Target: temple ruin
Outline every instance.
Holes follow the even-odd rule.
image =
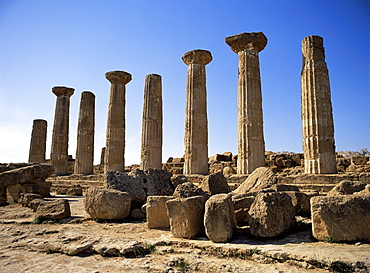
[[[38,119],[34,119],[33,122],[32,132],[31,139],[29,154],[29,163],[44,163],[45,161],[46,148],[47,126],[47,122],[46,120]]]
[[[332,110],[330,86],[328,71],[325,58],[323,43],[323,38],[318,36],[307,36],[302,41],[302,48],[303,60],[301,77],[302,101],[301,105],[302,109],[302,132],[305,167],[305,173],[310,174],[329,174],[337,172],[335,151],[334,130],[334,126]]]
[[[257,168],[265,165],[265,147],[263,129],[262,99],[259,60],[258,53],[264,49],[267,43],[267,37],[261,32],[256,33],[243,33],[225,38],[225,40],[234,52],[238,54],[238,119],[238,166],[237,171],[239,175],[249,174]]]

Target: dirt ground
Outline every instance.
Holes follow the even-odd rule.
[[[146,272],[334,272],[370,272],[370,245],[360,242],[349,244],[318,242],[312,238],[309,225],[303,225],[293,232],[275,239],[259,240],[251,236],[246,228],[238,228],[235,238],[229,243],[213,243],[206,238],[204,234],[194,239],[180,239],[173,237],[169,230],[147,229],[146,222],[97,222],[88,218],[83,208],[83,197],[66,197],[70,201],[72,217],[63,223],[34,223],[34,211],[17,204],[11,204],[0,208],[0,272]],[[57,196],[52,199],[65,197]]]

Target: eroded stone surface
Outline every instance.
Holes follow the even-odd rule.
[[[253,191],[258,191],[269,188],[270,187],[277,183],[277,178],[275,174],[269,168],[265,167],[262,167],[255,169],[248,177],[237,189],[232,192],[236,193],[241,194]]]

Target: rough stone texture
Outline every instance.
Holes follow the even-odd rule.
[[[187,176],[183,175],[174,175],[171,177],[171,181],[175,189],[179,184],[182,184],[186,182],[188,182]]]
[[[34,119],[33,122],[32,132],[30,145],[29,156],[29,163],[45,163],[46,144],[47,128],[47,122],[46,120],[38,119]]]
[[[108,108],[108,113],[106,135],[105,164],[105,171],[109,171],[111,170],[123,172],[124,170],[125,136],[125,106],[126,84],[130,82],[132,78],[131,74],[123,71],[112,71],[105,74],[106,79],[111,82],[109,103]]]
[[[362,191],[354,193],[354,194],[358,195],[356,194],[361,195],[370,195],[370,184],[366,185],[365,189],[362,190]]]
[[[170,200],[174,198],[173,197],[167,196],[148,196],[146,206],[146,212],[148,228],[150,229],[155,228],[162,228],[166,229],[170,227],[169,219],[165,203]]]
[[[145,219],[145,215],[142,210],[141,208],[137,208],[133,209],[130,213],[130,218],[134,220],[141,220]]]
[[[85,194],[84,203],[85,211],[93,218],[108,220],[120,220],[124,219],[128,216],[130,212],[131,202],[131,197],[129,193],[111,189],[89,188]]]
[[[55,111],[53,130],[51,152],[50,158],[51,162],[55,167],[55,173],[62,175],[68,174],[68,149],[69,127],[69,118],[70,98],[73,94],[75,90],[72,88],[58,86],[52,88],[52,92],[57,96]]]
[[[77,143],[76,156],[74,168],[74,174],[93,174],[94,147],[95,118],[95,95],[91,92],[85,91],[81,93],[80,109],[79,114],[77,137]]]
[[[223,168],[223,174],[226,175],[230,175],[235,174],[237,173],[235,169],[234,168],[230,166],[227,166]]]
[[[187,198],[179,198],[167,201],[166,206],[168,214],[170,221],[170,229],[174,236],[180,238],[191,238],[204,231],[203,221],[205,208],[204,209],[205,201],[204,196],[195,196]]]
[[[206,201],[205,206],[204,222],[205,230],[207,237],[213,242],[229,242],[233,236],[236,225],[236,220],[235,215],[234,208],[231,196],[226,194],[219,194],[212,196]]]
[[[31,201],[35,200],[36,199],[42,199],[42,196],[40,194],[26,193],[21,193],[20,197],[19,202],[22,206],[24,206],[28,207]]]
[[[190,182],[185,182],[185,183],[178,185],[175,190],[173,194],[173,197],[176,198],[186,198],[196,196],[203,196],[205,199],[206,201],[209,197],[209,195],[203,191],[203,190],[192,183]]]
[[[35,219],[49,219],[51,218],[57,220],[69,217],[71,216],[70,207],[68,200],[64,199],[59,199],[59,200],[40,202],[37,208],[35,216]]]
[[[348,195],[364,190],[367,184],[363,182],[357,181],[344,180],[339,183],[332,189],[327,193],[328,196],[343,195]]]
[[[217,172],[219,173],[212,174],[205,177],[198,185],[198,187],[202,189],[205,192],[212,195],[223,193],[229,193],[230,189],[227,182],[225,177],[224,176],[221,172]]]
[[[278,235],[292,227],[295,220],[295,211],[290,197],[287,193],[281,192],[269,192],[267,193],[261,193],[257,195],[255,200],[251,206],[249,212],[249,221],[251,234],[257,237],[273,237]]]
[[[35,212],[36,212],[39,205],[44,202],[48,202],[42,199],[35,199],[33,200],[29,203],[29,207]]]
[[[248,196],[236,194],[237,195],[233,194],[235,195],[232,195],[232,200],[235,212],[236,220],[239,224],[239,222],[244,222],[248,221],[248,216],[249,218],[248,212],[255,199],[255,196]]]
[[[345,195],[347,196],[317,196],[311,198],[312,226],[313,236],[317,239],[322,241],[330,239],[336,241],[370,241],[370,196],[353,195],[353,196]]]
[[[6,195],[6,191],[8,191],[10,201],[18,202],[21,193],[36,193],[40,194],[44,197],[50,194],[50,190],[51,182],[39,181],[37,180],[44,180],[54,172],[54,166],[50,164],[41,163],[37,163],[24,167],[11,170],[0,173],[0,189],[1,187],[0,195],[1,193],[0,199],[4,203],[7,199]]]
[[[185,146],[184,163],[184,169],[183,173],[186,175],[193,174],[208,174],[208,130],[207,107],[206,80],[206,73],[205,66],[212,61],[212,56],[210,52],[205,50],[194,50],[185,53],[182,59],[188,66],[188,72],[186,94],[186,108],[185,131],[185,137],[184,142]]]
[[[279,184],[275,184],[273,185],[268,189],[271,189],[277,191],[299,191],[299,190],[298,186],[293,185]]]
[[[261,32],[256,33],[243,33],[225,38],[225,41],[238,56],[239,60],[238,65],[238,151],[237,174],[248,174],[253,172],[256,168],[265,166],[265,148],[263,127],[262,99],[259,60],[258,53],[264,49],[267,43],[267,37]]]
[[[307,216],[311,214],[310,209],[310,196],[302,192],[296,191],[284,191],[291,197],[292,201],[292,204],[295,211],[295,214],[298,215]]]
[[[248,177],[237,189],[232,192],[240,194],[246,193],[252,191],[259,191],[270,187],[277,183],[277,178],[275,174],[269,168],[265,167],[262,167],[255,169]]]
[[[7,203],[7,188],[5,184],[4,183],[0,183],[0,206],[6,205]]]
[[[83,188],[79,185],[73,185],[73,187],[72,188],[68,188],[66,192],[66,195],[78,196],[82,196],[83,194]]]
[[[334,124],[333,119],[330,86],[327,66],[325,61],[325,57],[323,43],[323,38],[315,35],[306,37],[302,41],[303,65],[301,76],[302,106],[302,128],[305,174],[328,174],[337,172],[334,135]]]
[[[144,101],[142,123],[141,158],[140,169],[147,170],[150,168],[157,169],[162,169],[162,157],[163,135],[163,117],[162,94],[162,80],[160,75],[153,74],[146,75],[144,93]]]
[[[362,156],[358,155],[360,156],[351,156],[350,160],[351,162],[351,164],[356,165],[364,165],[368,162],[369,158],[370,157]]]
[[[171,196],[174,191],[171,181],[171,173],[167,172],[163,170],[149,169],[145,171],[137,169],[127,174],[129,175],[120,172],[112,171],[107,172],[106,177],[106,188],[110,189],[114,189],[130,193],[132,200],[132,208],[140,208],[146,201],[148,196],[156,195],[163,196]]]

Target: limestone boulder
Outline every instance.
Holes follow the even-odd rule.
[[[36,212],[39,205],[44,202],[48,202],[43,199],[35,199],[31,201],[28,206],[35,212]]]
[[[235,212],[235,215],[237,223],[246,222],[248,221],[248,212],[255,199],[255,196],[234,194],[233,196],[232,194],[232,200]]]
[[[223,168],[223,174],[226,175],[230,175],[235,174],[237,173],[235,169],[234,168],[230,166],[227,166]]]
[[[188,180],[186,176],[184,175],[174,175],[171,177],[171,181],[172,183],[174,188],[178,187],[177,186],[186,182],[188,182]]]
[[[274,237],[291,228],[295,221],[295,211],[290,197],[287,193],[283,192],[269,192],[265,193],[261,193],[257,195],[255,200],[251,206],[249,212],[249,221],[251,234],[257,237]]]
[[[130,218],[134,220],[140,221],[145,220],[146,215],[145,214],[142,210],[141,208],[137,208],[133,209],[130,213]]]
[[[177,186],[173,194],[173,197],[176,198],[186,198],[196,196],[202,196],[207,200],[209,197],[209,195],[200,188],[192,183],[191,182],[187,182]]]
[[[14,169],[10,170],[0,173],[0,184],[11,185],[17,184],[21,184],[38,181],[39,180],[44,180],[52,174],[53,174],[55,169],[53,165],[51,164],[38,163],[32,165]]]
[[[364,190],[367,184],[363,182],[357,181],[343,180],[330,190],[327,194],[329,196],[344,195],[348,195]]]
[[[42,196],[40,194],[26,193],[21,193],[21,196],[19,200],[19,203],[23,206],[29,207],[29,203],[35,199],[42,199]]]
[[[370,195],[370,184],[366,185],[365,189],[359,192],[353,193],[356,195]]]
[[[131,204],[131,197],[129,193],[111,189],[90,188],[85,192],[84,205],[85,211],[93,218],[104,220],[120,220],[124,219],[129,216],[130,212]]]
[[[166,205],[165,205],[167,201],[168,201],[174,198],[173,197],[167,196],[150,196],[147,198],[146,209],[147,221],[148,227],[149,229],[158,228],[168,229],[170,227],[169,218],[167,212]]]
[[[351,156],[351,164],[356,165],[365,165],[369,159],[368,157],[362,155],[359,155],[355,156]]]
[[[170,229],[174,236],[180,238],[191,238],[204,231],[204,227],[203,223],[205,207],[205,198],[202,196],[193,196],[186,198],[178,198],[170,200],[165,203],[166,207],[169,218],[170,224]]]
[[[370,196],[358,195],[343,195],[341,196],[317,196],[311,198],[312,227],[313,235],[315,238],[322,241],[330,239],[338,242],[341,241],[370,241]]]
[[[69,203],[67,199],[59,199],[57,200],[40,202],[38,206],[36,211],[35,218],[40,220],[45,219],[53,219],[58,220],[70,217],[71,216],[70,207]]]
[[[75,196],[82,196],[83,194],[83,188],[79,185],[72,185],[74,186],[70,188],[66,191],[66,195]]]
[[[234,208],[231,196],[226,194],[217,194],[212,196],[206,201],[205,206],[204,222],[205,230],[207,237],[213,242],[229,242],[233,235],[234,231],[236,227],[236,220],[235,215]]]
[[[272,185],[269,189],[271,189],[275,191],[299,191],[299,190],[298,186],[293,185],[281,184],[276,184]]]
[[[220,172],[215,173],[210,175],[207,175],[198,185],[198,187],[202,189],[205,192],[211,195],[213,195],[223,193],[229,193],[230,191],[227,181],[223,174]]]
[[[248,176],[248,177],[238,188],[233,191],[235,193],[241,194],[246,193],[250,191],[259,191],[270,187],[275,184],[277,184],[277,179],[276,175],[272,172],[272,170],[266,167],[260,167],[256,169]]]
[[[120,172],[114,171],[108,171],[106,175],[106,188],[118,190],[123,192],[127,192],[131,195],[132,199],[132,208],[140,208],[145,202],[148,196],[158,195],[159,196],[171,196],[174,191],[171,181],[172,174],[163,170],[151,169],[144,171],[136,169],[128,174],[128,175]]]
[[[286,193],[291,197],[292,203],[295,213],[295,215],[307,216],[310,215],[310,196],[302,192],[296,191],[287,191],[284,193]]]

